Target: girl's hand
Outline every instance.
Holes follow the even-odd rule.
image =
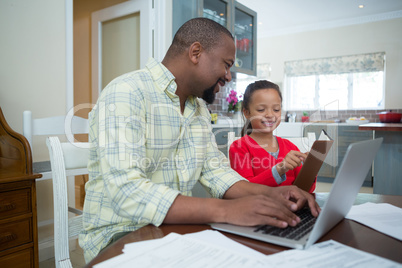
[[[292,170],[297,167],[301,165],[302,161],[306,160],[307,154],[299,151],[290,151],[285,157],[283,161],[280,163],[276,165],[276,168],[280,176],[281,176],[287,172],[287,171]]]

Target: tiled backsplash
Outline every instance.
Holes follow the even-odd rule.
[[[385,108],[380,110],[351,110],[329,111],[322,110],[320,111],[307,111],[309,114],[316,117],[316,120],[322,120],[324,121],[329,120],[333,120],[337,119],[341,122],[345,122],[345,120],[351,117],[364,117],[371,122],[380,122],[379,117],[377,113],[384,111],[388,111]],[[227,115],[226,92],[219,92],[216,94],[216,98],[213,104],[209,105],[209,109],[210,109],[212,113],[217,113],[223,115]],[[282,116],[284,119],[286,112],[296,114],[296,122],[300,122],[303,114],[303,111],[288,110],[290,111],[283,111]],[[392,109],[393,113],[394,112],[402,113],[402,109]]]
[[[227,93],[225,92],[218,92],[216,95],[215,100],[213,104],[208,105],[208,108],[212,111],[210,112],[217,113],[224,113],[228,111],[224,111],[224,108],[228,109],[227,108],[227,107],[228,106],[224,107],[224,102],[226,102]]]
[[[317,115],[321,118],[318,120],[333,120],[337,119],[341,122],[345,122],[348,118],[353,117],[358,117],[356,118],[364,117],[371,122],[380,122],[379,117],[377,113],[385,111],[389,111],[385,109],[380,109],[382,110],[350,110],[328,111],[308,111],[309,115],[313,114],[313,116]],[[301,118],[303,114],[303,111],[287,111],[290,113],[296,113],[296,122],[302,121],[301,120]],[[402,109],[392,109],[393,113],[394,112],[402,113]],[[286,114],[286,110],[285,112],[284,110],[282,114]]]

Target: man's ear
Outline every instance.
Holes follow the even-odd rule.
[[[192,63],[197,64],[199,61],[199,59],[203,50],[201,44],[199,42],[195,42],[191,44],[189,48],[189,57]]]

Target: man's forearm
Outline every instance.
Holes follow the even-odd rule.
[[[224,200],[212,198],[201,198],[178,195],[169,210],[164,220],[164,223],[173,224],[195,224],[215,222],[224,222],[225,217]]]
[[[270,196],[271,190],[271,188],[267,186],[253,183],[246,181],[239,181],[231,186],[226,192],[223,198],[226,199],[233,199],[243,197],[250,195],[255,195],[262,194],[268,196]]]

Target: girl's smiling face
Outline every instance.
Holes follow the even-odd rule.
[[[261,132],[266,133],[270,133],[277,128],[281,121],[281,99],[278,93],[275,89],[269,88],[259,89],[254,92],[251,97],[248,109],[244,109],[244,115],[251,123],[253,131]]]

